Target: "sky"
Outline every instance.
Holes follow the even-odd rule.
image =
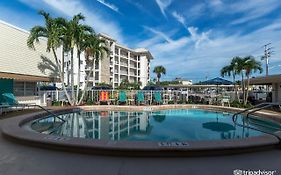
[[[24,29],[29,30],[35,25],[44,25],[43,19],[37,12],[42,9],[48,12],[53,16],[61,16],[67,18],[71,18],[74,14],[82,13],[86,18],[85,23],[92,26],[96,32],[104,33],[116,39],[122,45],[132,48],[146,48],[153,54],[152,66],[163,65],[166,69],[167,74],[163,76],[163,80],[171,80],[177,77],[186,79],[190,79],[196,82],[220,76],[220,69],[229,63],[234,56],[244,56],[253,55],[258,60],[262,62],[265,68],[265,61],[261,61],[261,58],[264,53],[264,45],[270,43],[274,53],[270,56],[269,74],[281,74],[281,0],[276,0],[160,0],[0,0],[0,19]],[[151,78],[156,77],[152,73]],[[259,74],[255,74],[252,76],[259,76]]]

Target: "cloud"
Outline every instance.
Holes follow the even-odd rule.
[[[223,5],[223,2],[220,0],[209,0],[208,2],[210,6],[214,7],[215,8],[219,7],[219,6]]]
[[[188,27],[187,29],[189,32],[193,41],[195,42],[195,48],[199,48],[200,44],[202,44],[204,42],[210,42],[209,35],[211,31],[203,32],[200,34],[198,34],[198,28],[191,26],[192,27]]]
[[[143,44],[149,49],[155,58],[152,63],[152,67],[160,64],[167,68],[167,76],[163,77],[164,79],[169,80],[179,76],[189,79],[193,79],[195,82],[204,80],[207,75],[210,78],[220,76],[220,69],[229,63],[232,57],[237,56],[244,56],[251,55],[255,56],[258,61],[263,54],[263,50],[262,46],[266,43],[271,42],[274,48],[281,48],[281,42],[277,36],[281,36],[281,20],[275,20],[273,23],[265,27],[260,28],[246,35],[242,35],[237,32],[231,35],[225,33],[223,29],[212,29],[212,31],[207,31],[200,33],[198,28],[192,26],[188,27],[191,36],[183,36],[177,39],[173,39],[174,35],[173,32],[161,32],[155,29],[150,30],[154,36],[140,43],[140,47]],[[281,49],[275,49],[277,53],[270,58],[270,67],[281,64]],[[275,67],[270,70],[270,73],[280,73],[280,67]],[[167,40],[168,37],[169,43]]]
[[[86,23],[87,23],[92,26],[98,32],[106,33],[107,34],[118,40],[118,42],[123,43],[125,44],[124,37],[122,33],[121,29],[117,24],[112,21],[108,20],[110,19],[105,20],[103,14],[97,13],[99,12],[95,8],[89,9],[80,1],[78,0],[45,0],[38,2],[40,1],[28,0],[20,0],[27,5],[29,5],[34,8],[35,7],[38,9],[43,9],[47,7],[56,10],[56,11],[64,14],[69,17],[71,17],[76,14],[81,13],[86,16]],[[32,3],[32,5],[29,4]]]
[[[177,12],[175,10],[172,14],[175,19],[182,24],[186,25],[185,24],[185,18]]]
[[[119,13],[119,8],[117,7],[113,4],[108,3],[104,0],[96,0],[99,2],[112,10]]]
[[[167,17],[165,11],[168,6],[172,3],[172,0],[155,0],[161,12],[165,18]]]
[[[228,15],[236,15],[236,19],[235,19],[229,24],[236,25],[243,24],[247,22],[255,20],[265,16],[276,10],[280,7],[281,3],[281,1],[279,0],[249,0],[246,2],[242,0],[236,1],[232,3],[224,3],[220,0],[211,0],[213,1],[208,1],[209,8],[217,15],[227,14]]]
[[[170,43],[173,42],[171,38],[167,35],[164,33],[154,29],[150,27],[144,26],[144,28],[157,35],[164,39],[166,41]]]

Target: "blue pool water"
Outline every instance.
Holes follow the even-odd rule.
[[[259,131],[250,129],[246,127],[241,127],[234,124],[232,120],[232,114],[194,109],[185,109],[183,110],[167,110],[151,112],[118,112],[114,111],[90,112],[85,112],[85,111],[60,115],[66,122],[61,122],[60,119],[51,117],[34,121],[31,125],[31,128],[37,131],[48,134],[70,137],[75,137],[91,139],[110,140],[146,141],[176,141],[199,140],[219,140],[252,137],[265,134]],[[256,120],[250,121],[249,119],[244,121],[245,124],[255,128],[266,130],[269,132],[277,131],[275,129],[264,127],[261,128],[261,123],[281,129],[280,125],[264,120]],[[243,117],[239,116],[237,122],[242,123],[243,121]]]

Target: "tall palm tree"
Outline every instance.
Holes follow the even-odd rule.
[[[241,79],[241,84],[243,96],[243,102],[245,98],[245,90],[244,75],[244,67],[243,69],[244,65],[244,61],[242,57],[237,56],[233,58],[231,62],[231,64],[233,68],[234,72],[236,75],[240,75],[242,80]],[[237,91],[236,89],[237,97],[239,100],[239,95]]]
[[[79,99],[80,81],[81,63],[80,65],[81,59],[81,52],[83,52],[85,48],[83,47],[84,45],[85,36],[87,35],[94,34],[94,30],[90,26],[83,24],[79,23],[85,20],[85,17],[80,13],[76,15],[71,19],[71,20],[63,22],[64,26],[63,35],[63,45],[65,49],[66,52],[70,52],[71,62],[71,69],[70,67],[71,73],[70,71],[71,79],[71,97],[75,104],[77,104]],[[77,50],[78,66],[77,83],[76,94],[75,96],[74,83],[74,50],[75,46]]]
[[[27,42],[27,46],[30,48],[35,49],[34,43],[38,43],[39,42],[39,38],[46,38],[47,40],[47,49],[46,47],[47,52],[52,52],[54,56],[57,68],[59,72],[60,80],[62,83],[62,87],[65,93],[68,100],[72,105],[73,103],[70,97],[65,88],[63,80],[63,72],[61,64],[57,56],[56,49],[58,49],[62,44],[62,24],[61,22],[63,21],[62,18],[52,18],[49,13],[45,13],[47,12],[41,10],[41,11],[37,12],[44,17],[45,21],[45,25],[43,26],[35,26],[31,29]]]
[[[81,104],[82,101],[84,97],[86,90],[87,89],[90,77],[93,72],[94,66],[94,62],[99,59],[102,59],[108,55],[110,51],[108,47],[106,45],[105,40],[100,39],[97,35],[86,35],[85,37],[84,46],[82,47],[85,47],[85,52],[86,64],[90,66],[90,71],[87,76],[84,88],[82,92],[82,95],[79,101],[78,100],[78,105]]]
[[[165,67],[161,66],[156,66],[153,71],[155,73],[157,77],[157,81],[159,84],[161,76],[163,73],[165,75],[166,74],[166,70]]]
[[[223,77],[227,76],[231,76],[232,75],[232,71],[233,71],[231,66],[229,65],[230,66],[225,66],[221,69],[220,73],[221,71],[221,76]]]
[[[255,74],[258,70],[261,74],[263,70],[261,62],[254,60],[256,59],[252,56],[246,56],[248,57],[244,57],[243,61],[244,63],[243,68],[245,71],[245,76],[247,77],[247,81],[246,85],[245,96],[244,103],[246,106],[248,97],[249,92],[249,88],[250,76],[254,71]]]

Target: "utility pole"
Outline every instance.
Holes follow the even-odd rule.
[[[273,53],[272,49],[274,48],[268,46],[272,45],[270,44],[272,43],[268,43],[264,45],[264,57],[263,55],[261,60],[265,60],[266,64],[266,76],[270,75],[269,74],[269,58],[270,58],[272,53]]]

